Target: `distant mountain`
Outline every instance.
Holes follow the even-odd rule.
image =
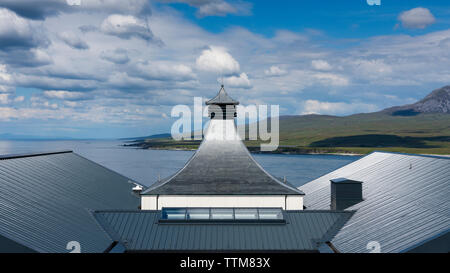
[[[392,107],[381,111],[394,116],[412,116],[417,115],[421,113],[450,113],[450,85],[433,91],[423,99],[413,104],[401,106]]]

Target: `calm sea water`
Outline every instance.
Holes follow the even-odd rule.
[[[0,141],[0,155],[7,154],[11,154],[65,150],[71,150],[83,156],[136,181],[149,186],[157,180],[159,175],[162,178],[169,176],[184,166],[184,165],[195,152],[187,151],[144,150],[135,148],[121,147],[122,142],[116,141]],[[264,168],[272,174],[278,177],[282,177],[286,176],[287,180],[293,184],[299,186],[358,159],[360,157],[352,156],[328,155],[265,155],[257,154],[253,156]]]

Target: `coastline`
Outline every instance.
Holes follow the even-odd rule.
[[[329,155],[352,156],[361,156],[366,155],[361,153],[343,152],[310,152],[288,151],[278,151],[264,152],[258,151],[254,149],[249,149],[250,153],[255,154],[272,154],[295,155]],[[198,149],[196,148],[168,147],[141,147],[137,145],[131,145],[123,144],[120,146],[127,147],[148,150],[156,150],[179,151],[195,151]],[[252,147],[248,147],[246,148],[250,148]]]
[[[450,154],[428,153],[420,153],[408,151],[401,149],[394,149],[372,148],[367,148],[360,152],[354,151],[348,151],[341,147],[314,148],[310,147],[282,147],[274,151],[266,152],[261,152],[257,146],[247,146],[248,150],[253,154],[269,154],[292,155],[328,155],[351,156],[363,156],[371,153],[375,151],[381,151],[401,153],[410,154],[414,154],[430,156],[434,156],[449,157],[450,159]],[[173,146],[143,145],[145,143],[141,143],[127,144],[125,143],[120,146],[139,149],[157,150],[178,151],[196,151],[198,146],[194,145],[187,145],[191,147],[183,147],[183,145],[178,146],[174,147]]]

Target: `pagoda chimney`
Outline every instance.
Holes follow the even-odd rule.
[[[212,119],[226,120],[230,120],[234,119],[237,115],[236,110],[236,106],[240,103],[232,99],[226,92],[223,83],[219,92],[216,97],[206,102],[208,106],[209,117]]]

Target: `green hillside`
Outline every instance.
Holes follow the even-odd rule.
[[[280,117],[280,141],[281,149],[287,150],[291,145],[298,150],[302,149],[320,152],[342,152],[367,153],[376,150],[380,150],[415,153],[450,154],[450,115],[437,113],[423,114],[412,116],[394,116],[379,112],[380,113],[360,114],[344,117],[315,115]]]
[[[358,114],[345,117],[318,115],[292,116],[280,116],[280,146],[275,153],[347,153],[364,154],[376,150],[393,151],[397,152],[431,154],[450,154],[450,114],[432,113],[424,113],[412,116],[393,116],[382,112],[366,114]],[[136,142],[130,145],[144,148],[163,149],[196,149],[200,141],[174,141],[168,138],[159,138]],[[252,152],[259,152],[259,141],[246,141],[246,144]]]

